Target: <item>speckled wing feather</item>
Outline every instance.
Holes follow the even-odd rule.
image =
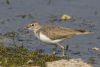
[[[73,34],[74,36],[77,31],[78,33],[78,30],[76,30],[68,28],[64,28],[53,26],[46,26],[48,27],[44,27],[39,30],[40,31],[45,35],[51,39],[53,40],[58,39],[65,38],[69,38],[73,36]]]

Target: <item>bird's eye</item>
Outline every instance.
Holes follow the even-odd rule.
[[[34,26],[34,24],[31,24],[31,26]]]

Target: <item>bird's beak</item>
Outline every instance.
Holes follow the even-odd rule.
[[[26,26],[25,28],[24,26],[24,29],[28,29],[29,27],[30,26]]]

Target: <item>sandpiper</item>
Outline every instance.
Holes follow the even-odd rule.
[[[30,24],[28,24],[26,28],[33,31],[36,37],[42,41],[48,43],[54,44],[57,45],[62,48],[62,56],[64,56],[65,55],[64,50],[65,49],[64,46],[63,46],[59,43],[64,40],[72,37],[76,35],[88,34],[92,32],[86,32],[88,31],[75,29],[61,27],[57,26],[54,26],[50,25],[52,26],[48,25],[43,26],[39,23],[41,22],[35,21],[34,21]]]

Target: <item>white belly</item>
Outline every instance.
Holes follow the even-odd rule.
[[[52,40],[46,36],[41,33],[40,32],[40,37],[37,37],[42,41],[48,43],[57,43],[63,40],[63,39]]]

